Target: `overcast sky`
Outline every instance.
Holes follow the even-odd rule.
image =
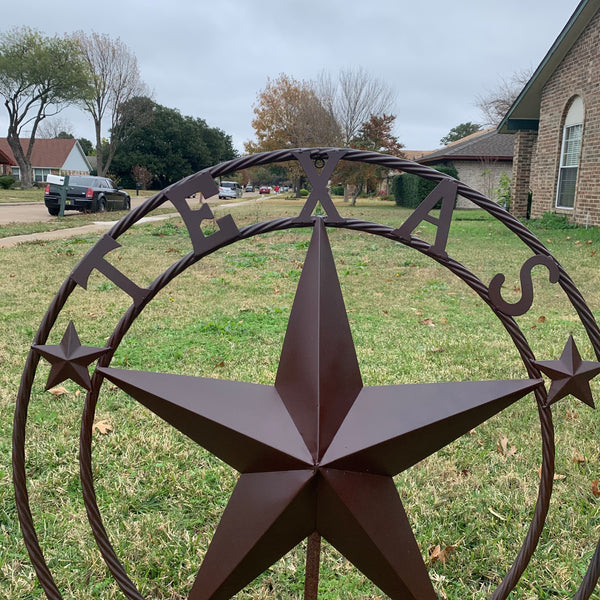
[[[137,57],[142,78],[148,84],[157,103],[203,119],[231,135],[237,149],[243,151],[243,142],[253,138],[252,111],[257,95],[268,79],[285,73],[297,79],[313,80],[323,68],[335,76],[340,69],[360,66],[387,82],[396,91],[396,134],[408,150],[429,150],[439,147],[439,140],[454,126],[465,121],[481,121],[475,98],[493,89],[501,80],[520,70],[537,67],[575,9],[579,0],[334,0],[108,0],[93,3],[72,0],[26,0],[1,14],[0,31],[27,24],[48,34],[61,34],[81,29],[120,37]],[[61,115],[76,136],[93,140],[92,121],[78,110],[70,109]],[[0,136],[7,135],[7,109],[0,107]]]

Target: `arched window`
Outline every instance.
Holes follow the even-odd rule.
[[[558,181],[556,203],[556,208],[573,208],[575,199],[576,186],[582,138],[584,115],[584,106],[581,97],[575,97],[567,113],[563,132]]]

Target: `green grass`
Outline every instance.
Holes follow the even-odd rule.
[[[419,253],[379,237],[336,229],[328,230],[365,385],[526,377],[512,342],[493,315],[469,289],[439,265]],[[115,549],[139,589],[148,598],[185,599],[236,479],[234,472],[115,388],[104,383],[96,417],[113,426],[108,435],[94,434],[93,457],[98,503]],[[227,247],[185,271],[144,310],[116,352],[114,366],[273,384],[290,309],[311,233],[305,229],[264,235]],[[425,560],[434,546],[456,546],[446,562],[430,565],[430,574],[440,598],[477,600],[489,597],[515,558],[530,521],[537,491],[541,449],[536,404],[530,396],[399,476],[396,482]],[[67,394],[57,397],[43,391],[49,367],[42,362],[34,384],[28,425],[27,462],[32,510],[44,552],[65,598],[111,600],[123,597],[102,562],[89,528],[81,498],[77,460],[80,412],[84,400],[76,385],[66,382]],[[553,408],[557,440],[557,480],[549,518],[539,546],[512,599],[571,598],[600,535],[599,499],[591,493],[592,482],[600,476],[598,414],[569,397]],[[0,251],[0,452],[8,457],[15,396],[28,347],[53,294],[98,236],[29,244]],[[507,299],[515,299],[520,265],[530,253],[514,236],[480,212],[458,212],[452,225],[448,250],[487,283],[498,271],[507,274]],[[578,319],[558,287],[549,283],[543,268],[534,270],[535,304],[518,322],[538,358],[557,358],[570,332],[587,360],[594,359]],[[140,285],[146,285],[192,248],[184,225],[178,220],[140,226],[125,235],[109,259]],[[129,304],[129,298],[99,273],[93,272],[86,291],[79,289],[71,296],[52,333],[49,343],[58,343],[70,318],[74,320],[84,345],[103,345]],[[43,598],[20,537],[7,463],[0,464],[0,598]],[[535,229],[576,282],[597,316],[600,310],[599,231]],[[326,543],[321,568],[320,598],[377,598],[383,595]],[[241,598],[301,598],[304,559],[301,547],[282,559],[236,597]],[[238,226],[299,213],[300,201],[279,199],[231,209]],[[360,200],[357,207],[340,206],[341,214],[398,227],[410,213],[387,203]],[[515,452],[506,456],[497,449],[504,435]],[[432,237],[433,227],[425,224],[419,235]],[[572,462],[577,452],[586,462]],[[591,385],[598,398],[598,382]]]

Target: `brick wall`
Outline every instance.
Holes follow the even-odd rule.
[[[538,137],[532,160],[530,185],[533,194],[532,217],[538,217],[548,210],[566,214],[572,220],[581,224],[585,223],[589,212],[589,224],[600,225],[600,10],[593,18],[546,84],[542,93]],[[574,209],[555,209],[555,203],[562,136],[565,116],[574,96],[580,96],[584,104],[585,116]]]
[[[511,172],[511,161],[496,161],[483,159],[478,161],[473,161],[457,160],[452,162],[458,173],[458,179],[462,182],[493,200],[497,199],[496,187],[498,187],[499,179],[504,171],[510,178]],[[457,208],[477,208],[477,206],[468,200],[459,196],[457,200]]]
[[[535,152],[537,139],[537,132],[529,130],[519,130],[515,135],[513,166],[511,184],[511,199],[510,212],[516,216],[522,218],[527,217],[527,206],[529,194],[531,190],[531,165],[534,152]]]

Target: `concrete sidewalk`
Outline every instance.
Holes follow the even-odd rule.
[[[37,233],[0,238],[0,248],[6,248],[13,247],[19,244],[28,242],[50,240],[61,239],[94,233],[101,233],[109,229],[119,221],[99,221],[88,225],[77,227]],[[136,222],[135,225],[140,224],[164,220],[179,216],[179,213],[175,212],[157,216],[145,217]]]

